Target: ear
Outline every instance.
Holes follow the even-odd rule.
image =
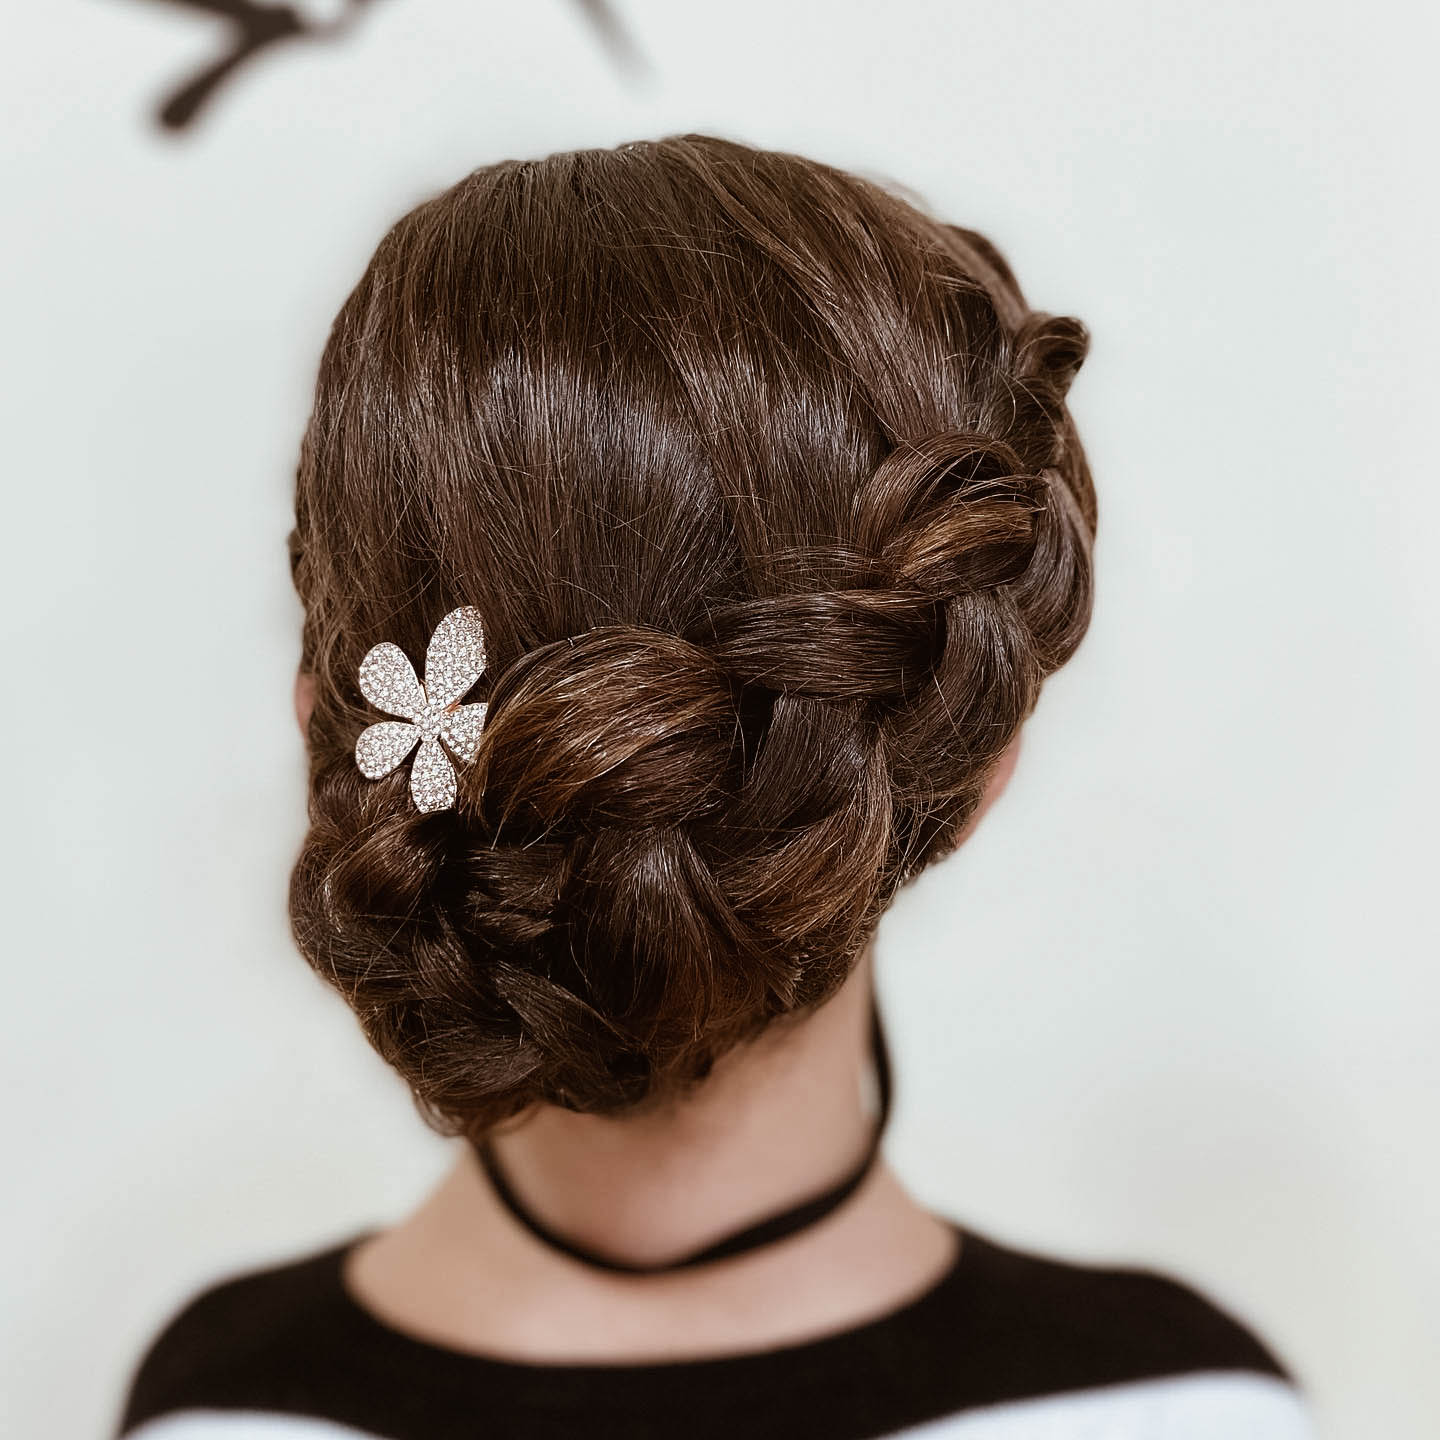
[[[1015,770],[1021,745],[1021,732],[1017,732],[1011,743],[1002,754],[990,776],[979,804],[967,821],[957,843],[969,837],[984,815],[1003,792]]]
[[[302,737],[308,741],[309,724],[315,703],[315,676],[302,668],[297,670],[293,697],[295,713]]]

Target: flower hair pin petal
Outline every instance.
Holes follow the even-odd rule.
[[[486,655],[479,613],[474,607],[462,607],[447,614],[435,629],[427,649],[423,687],[405,653],[391,641],[378,644],[367,653],[359,669],[359,687],[366,698],[379,709],[401,719],[370,724],[356,740],[355,755],[358,767],[368,779],[380,779],[395,770],[419,743],[419,751],[411,767],[410,792],[416,807],[425,814],[454,806],[458,779],[448,751],[465,764],[473,760],[478,750],[487,707],[485,703],[457,704],[485,670]]]

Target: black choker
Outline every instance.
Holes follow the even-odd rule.
[[[879,1099],[879,1115],[868,1149],[860,1161],[839,1183],[814,1197],[750,1225],[675,1260],[658,1263],[634,1263],[609,1258],[587,1248],[549,1228],[525,1208],[506,1179],[488,1139],[473,1146],[495,1192],[510,1214],[537,1239],[577,1260],[607,1271],[635,1274],[652,1274],[684,1269],[724,1259],[781,1240],[829,1215],[856,1191],[876,1163],[892,1107],[892,1076],[888,1049],[878,1007],[871,996],[871,1041]]]

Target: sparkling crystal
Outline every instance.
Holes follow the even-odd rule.
[[[435,740],[441,736],[444,724],[445,707],[428,702],[416,720],[421,737],[426,740]]]
[[[438,741],[427,739],[422,742],[411,768],[410,789],[417,808],[425,814],[453,806],[457,792],[457,777],[451,762]]]
[[[473,607],[462,607],[445,616],[435,630],[427,649],[425,676],[425,695],[431,703],[443,707],[458,701],[474,684],[484,670],[486,657],[478,611]]]
[[[426,698],[409,660],[398,646],[390,642],[384,642],[372,648],[361,663],[359,681],[361,691],[372,704],[389,714],[412,720],[424,709]]]
[[[458,759],[465,762],[473,760],[479,746],[487,708],[484,702],[456,707],[444,713],[441,720],[441,736]]]
[[[394,770],[406,757],[421,738],[421,730],[414,724],[395,721],[373,723],[363,731],[357,740],[355,752],[358,767],[367,778],[378,779]]]

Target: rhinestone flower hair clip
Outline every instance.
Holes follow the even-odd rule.
[[[359,687],[366,698],[381,711],[401,719],[371,724],[359,735],[354,752],[359,769],[368,779],[380,779],[395,770],[420,745],[410,772],[410,793],[417,808],[425,814],[454,806],[458,781],[450,755],[468,764],[478,752],[487,707],[485,703],[458,704],[485,670],[486,655],[479,613],[474,607],[462,607],[447,614],[435,629],[427,649],[423,687],[405,653],[391,641],[376,645],[365,655],[359,670]]]

